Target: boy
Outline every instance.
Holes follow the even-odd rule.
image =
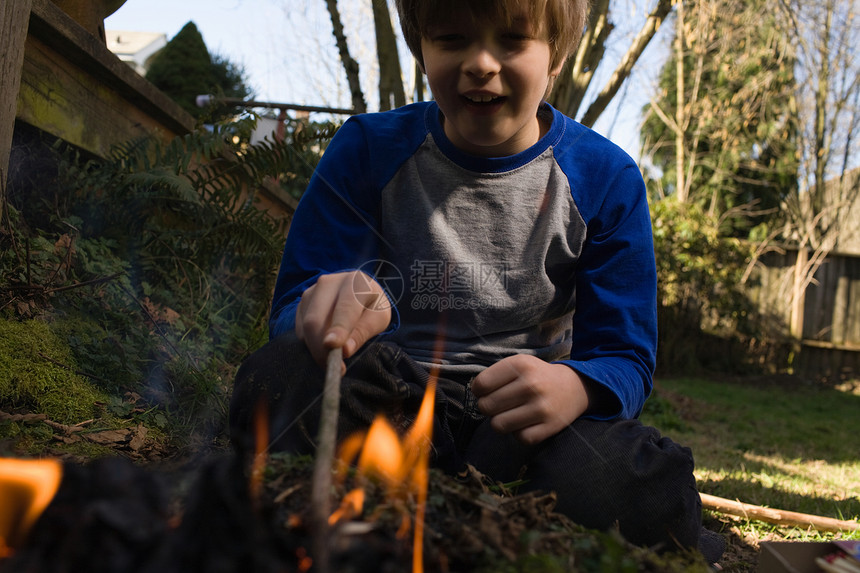
[[[642,179],[636,164],[616,146],[550,107],[544,100],[568,55],[578,45],[586,14],[586,0],[505,1],[492,2],[397,0],[405,40],[423,69],[435,101],[413,104],[390,112],[357,116],[346,122],[328,147],[292,221],[274,295],[269,344],[249,358],[239,372],[230,413],[235,444],[247,449],[255,403],[267,401],[274,448],[312,453],[325,360],[330,349],[340,347],[344,355],[340,436],[369,424],[377,412],[387,413],[405,426],[414,417],[432,366],[439,369],[433,441],[435,464],[452,472],[469,463],[498,481],[525,479],[525,488],[557,492],[557,510],[586,526],[604,529],[617,525],[630,541],[664,548],[698,546],[701,514],[690,452],[635,421],[652,386],[656,341],[656,277],[649,213]]]

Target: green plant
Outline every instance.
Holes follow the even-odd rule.
[[[657,367],[663,372],[692,372],[707,366],[729,372],[751,367],[752,359],[745,355],[745,347],[757,333],[757,322],[752,304],[741,289],[742,276],[752,254],[748,244],[720,233],[718,221],[707,215],[697,204],[677,202],[672,196],[652,203],[651,210],[658,282],[658,316],[660,337]]]
[[[55,422],[66,424],[75,424],[91,418],[98,412],[97,404],[107,401],[107,396],[74,369],[75,362],[67,345],[53,332],[48,324],[39,320],[21,322],[0,319],[0,407],[14,411],[21,410],[43,414]]]
[[[245,143],[255,121],[250,117],[205,131],[198,131],[163,145],[152,139],[131,140],[104,159],[85,158],[58,145],[49,150],[57,175],[31,192],[9,192],[0,229],[0,310],[8,320],[31,321],[39,317],[56,338],[67,343],[69,364],[86,373],[90,384],[114,398],[107,401],[116,413],[123,409],[123,393],[134,392],[159,412],[148,411],[146,421],[184,431],[199,428],[214,432],[223,427],[231,381],[240,360],[266,340],[268,306],[288,220],[276,218],[258,202],[257,190],[281,177],[294,187],[283,186],[288,194],[307,181],[323,146],[337,127],[331,124],[304,126],[294,123],[284,142]]]

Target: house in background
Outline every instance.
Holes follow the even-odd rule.
[[[144,77],[154,56],[167,44],[166,33],[106,30],[106,47],[121,60],[127,64],[139,74]]]

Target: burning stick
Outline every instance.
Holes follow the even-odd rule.
[[[329,572],[327,543],[328,535],[328,517],[331,512],[330,503],[332,476],[332,468],[336,443],[341,379],[342,348],[335,348],[330,351],[327,358],[326,372],[323,393],[320,422],[311,496],[311,500],[314,541],[314,559],[317,571],[324,573]]]

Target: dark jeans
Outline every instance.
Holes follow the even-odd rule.
[[[617,525],[624,537],[636,544],[666,548],[697,547],[701,528],[701,503],[695,484],[691,451],[635,420],[601,421],[580,418],[563,431],[533,448],[523,445],[510,436],[497,434],[476,408],[476,401],[464,381],[439,379],[437,385],[432,455],[434,465],[450,472],[460,471],[467,462],[497,481],[508,482],[521,478],[526,482],[520,489],[557,492],[557,510],[585,527],[606,530]],[[299,453],[313,453],[319,419],[324,372],[312,359],[304,344],[291,333],[278,337],[244,361],[237,376],[230,412],[231,436],[239,452],[253,452],[253,419],[259,403],[264,402],[268,412],[271,450]],[[348,361],[342,384],[339,439],[370,425],[377,413],[385,413],[397,428],[407,429],[417,413],[430,374],[392,343],[370,342]]]

